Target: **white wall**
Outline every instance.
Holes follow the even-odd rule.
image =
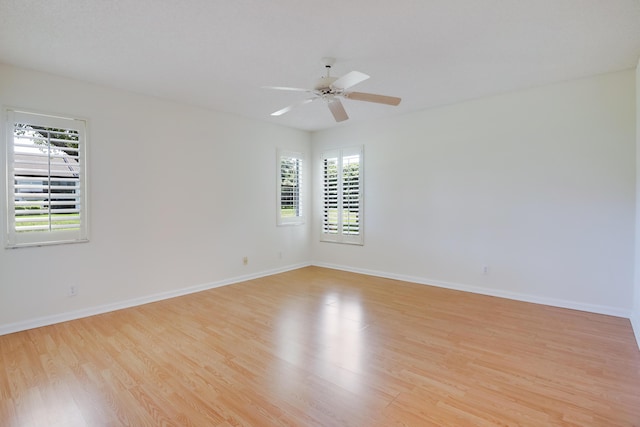
[[[310,137],[307,133],[152,98],[7,66],[0,64],[0,105],[28,108],[89,118],[90,233],[90,243],[9,250],[0,247],[0,334],[113,308],[307,264],[309,259],[309,226],[276,227],[276,146],[309,153]],[[79,294],[71,299],[65,295],[70,283],[79,287]],[[244,266],[241,259],[249,256],[249,264]],[[0,163],[5,164],[5,154],[2,149]]]
[[[304,265],[308,262],[444,286],[624,316],[632,314],[634,286],[634,235],[636,190],[635,75],[632,70],[512,93],[366,124],[348,124],[332,130],[311,134],[0,64],[0,104],[82,116],[90,119],[91,242],[82,244],[8,250],[0,248],[0,334]],[[319,205],[315,203],[311,224],[295,227],[275,227],[276,146],[311,153],[315,162],[326,147],[365,145],[365,246],[350,246],[319,242]],[[640,309],[640,278],[635,285],[635,325],[637,329]],[[79,295],[70,299],[65,294],[70,283],[79,286]],[[314,199],[319,199],[318,180],[313,187]],[[242,256],[249,256],[249,266],[242,266]],[[489,275],[482,274],[482,265],[489,265]]]
[[[312,255],[316,264],[538,302],[624,316],[631,314],[634,270],[635,144],[634,71],[630,70],[472,101],[368,124],[351,124],[312,135],[312,150],[315,161],[314,179],[319,179],[319,154],[326,148],[364,144],[365,172],[365,245],[360,247],[319,242],[320,217],[318,205],[314,207]],[[321,187],[316,183],[314,200],[319,200]],[[489,265],[489,274],[483,275],[483,265]]]

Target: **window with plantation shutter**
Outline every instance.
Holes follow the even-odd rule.
[[[322,222],[321,241],[356,244],[363,245],[363,152],[362,147],[335,150],[323,153],[322,158],[323,189],[322,210]]]
[[[8,109],[6,113],[7,121],[6,150],[6,174],[7,180],[6,211],[6,247],[12,247],[79,242],[88,240],[87,226],[86,149],[86,122],[82,120]]]
[[[304,223],[304,210],[302,205],[303,199],[302,195],[303,171],[303,154],[284,150],[278,150],[277,155],[278,180],[277,191],[277,225],[295,225]]]

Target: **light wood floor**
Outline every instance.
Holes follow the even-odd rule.
[[[9,426],[399,426],[485,426],[502,425],[543,426],[640,426],[640,355],[628,320],[459,292],[315,267],[311,267],[148,305],[0,337],[0,426]]]

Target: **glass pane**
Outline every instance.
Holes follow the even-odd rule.
[[[301,159],[293,157],[286,157],[282,156],[280,162],[280,201],[281,215],[283,218],[292,217],[299,217],[302,215],[301,208],[300,191],[301,181]]]
[[[80,225],[80,192],[79,135],[77,131],[73,130],[44,127],[26,123],[16,123],[14,129],[14,198],[15,232],[50,231],[56,229],[78,229]]]

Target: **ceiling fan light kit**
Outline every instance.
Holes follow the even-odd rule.
[[[400,103],[401,98],[361,92],[349,92],[348,89],[368,79],[370,76],[364,73],[357,71],[352,71],[340,77],[331,76],[331,68],[335,62],[335,58],[326,57],[321,59],[326,69],[326,75],[318,79],[313,89],[307,89],[288,87],[266,87],[269,89],[306,92],[312,94],[313,96],[279,110],[270,114],[273,116],[279,116],[286,113],[299,106],[313,102],[320,99],[324,100],[337,123],[349,119],[340,98],[344,98],[359,101],[378,103],[388,105],[396,106]]]

